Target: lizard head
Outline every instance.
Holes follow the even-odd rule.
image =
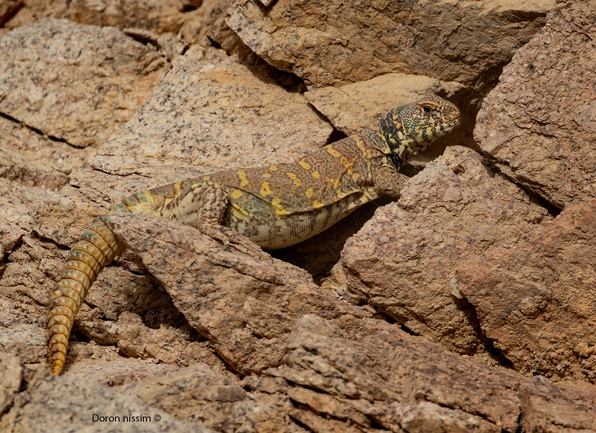
[[[425,150],[430,143],[454,129],[460,122],[460,112],[454,104],[434,95],[430,95],[416,102],[404,105],[391,110],[380,122],[381,131],[394,157],[403,162],[409,156]]]

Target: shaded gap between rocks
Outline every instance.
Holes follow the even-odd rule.
[[[387,428],[382,425],[372,416],[362,412],[358,412],[361,414],[368,420],[370,426],[365,426],[347,417],[343,419],[328,412],[322,412],[318,411],[309,405],[295,400],[289,397],[289,401],[296,410],[300,410],[312,413],[321,418],[333,420],[344,423],[351,423],[367,429],[387,431]],[[287,381],[289,385],[295,388],[297,387],[307,389],[318,394],[328,396],[335,399],[336,396],[322,390],[290,381]],[[296,421],[302,426],[304,424],[290,415],[291,419]],[[304,426],[309,431],[314,431],[307,426]],[[343,397],[345,400],[352,400],[343,396]]]
[[[305,431],[314,433],[316,432],[299,420],[290,413],[288,415],[291,421],[299,427],[305,430]],[[295,405],[293,401],[292,404],[297,410],[298,410]]]
[[[248,68],[251,73],[258,79],[263,82],[269,84],[274,83],[290,93],[304,93],[306,90],[306,86],[303,80],[294,73],[281,70],[270,64],[258,55],[249,47],[240,40],[237,51],[238,63]]]
[[[48,134],[39,129],[38,129],[23,122],[4,113],[0,112],[0,117],[12,122],[16,123],[30,130],[35,133],[52,141],[64,143],[74,148],[78,149],[82,148],[69,143],[66,139],[59,138]]]
[[[328,145],[346,138],[348,138],[348,135],[341,131],[337,129],[333,123],[321,112],[311,103],[309,101],[308,105],[319,118],[323,121],[327,123],[333,128],[332,131],[324,144],[324,147]]]
[[[2,19],[0,19],[0,28],[3,28],[5,24],[11,20],[21,9],[25,7],[25,2],[18,2],[12,7],[9,6],[7,11],[6,12],[6,13]]]
[[[399,326],[402,331],[409,335],[416,336],[421,336],[411,329],[387,312],[376,306],[371,306],[375,309],[375,314],[373,318],[380,320],[382,320],[391,325],[395,325]]]
[[[483,164],[495,172],[500,174],[509,180],[525,192],[528,196],[531,202],[545,209],[549,215],[555,218],[564,210],[552,203],[538,193],[531,189],[529,185],[535,185],[537,188],[541,185],[523,177],[523,183],[519,180],[510,176],[499,168],[497,164],[502,164],[509,167],[509,164],[504,161],[498,160],[489,155],[483,154]]]
[[[471,326],[474,330],[477,339],[482,345],[491,358],[497,362],[502,367],[513,370],[513,364],[494,344],[494,340],[490,339],[483,331],[475,307],[466,299],[459,299],[452,295],[452,299],[457,308],[462,311]]]

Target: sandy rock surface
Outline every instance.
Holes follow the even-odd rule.
[[[156,50],[131,40],[118,30],[109,27],[81,26],[66,20],[47,19],[16,29],[2,37],[0,44],[0,112],[36,130],[42,131],[50,137],[63,141],[77,147],[102,144],[113,129],[127,121],[140,107],[155,85],[167,70],[167,62]],[[83,45],[85,50],[75,49]]]
[[[553,221],[537,229],[522,242],[513,245],[494,245],[483,255],[471,256],[459,266],[456,279],[459,290],[475,307],[483,328],[486,333],[513,363],[516,370],[552,377],[596,381],[596,351],[591,343],[596,337],[594,333],[596,294],[593,289],[596,283],[596,271],[591,264],[591,259],[596,253],[596,199],[580,204],[571,204]]]
[[[188,13],[192,14],[196,8],[196,0],[146,0],[135,2],[123,0],[112,0],[97,2],[85,0],[24,0],[19,11],[8,19],[4,27],[14,28],[29,24],[46,17],[65,18],[77,23],[101,26],[111,26],[123,29],[129,27],[140,28],[159,33],[172,32],[176,33],[188,18]]]
[[[552,11],[544,28],[533,40],[517,52],[511,63],[505,68],[499,84],[485,99],[474,134],[481,149],[498,163],[501,170],[517,182],[540,195],[561,209],[569,203],[596,197],[596,153],[593,148],[596,137],[596,50],[594,39],[596,35],[593,23],[596,18],[596,8],[592,2],[567,2]]]
[[[124,128],[106,143],[91,162],[92,167],[113,174],[163,175],[169,171],[178,178],[191,177],[221,169],[245,167],[298,159],[306,153],[325,144],[333,128],[315,113],[302,95],[286,91],[270,79],[256,75],[249,67],[240,64],[220,50],[209,49],[203,58],[202,52],[189,52],[159,84],[145,104]],[[158,178],[158,184],[165,181]]]
[[[456,352],[469,355],[490,350],[481,331],[473,308],[464,301],[454,282],[454,268],[468,255],[482,252],[492,245],[511,245],[524,238],[532,227],[550,218],[545,209],[534,203],[525,191],[508,181],[506,177],[483,165],[481,157],[469,148],[453,146],[407,184],[398,203],[393,203],[378,210],[357,234],[347,241],[340,260],[333,270],[333,278],[326,283],[354,303],[371,305],[379,314],[385,314],[411,331],[443,344]]]
[[[252,0],[236,0],[228,11],[227,23],[253,51],[278,68],[290,71],[316,86],[362,81],[391,72],[414,73],[448,81],[457,81],[473,87],[478,86],[500,66],[508,62],[514,51],[530,39],[544,23],[544,15],[554,5],[554,1],[528,1],[521,4],[503,1],[461,2],[438,1],[405,3],[383,1],[363,2],[278,0],[269,7]]]
[[[282,0],[128,1],[0,0],[0,431],[379,432],[596,432],[594,244],[593,114],[595,9],[591,2],[554,1],[410,2],[301,2]],[[109,221],[130,249],[98,275],[76,319],[63,375],[51,378],[45,362],[45,322],[52,291],[67,253],[92,221],[124,197],[150,187],[219,170],[290,161],[373,123],[385,110],[433,92],[455,102],[462,110],[462,126],[404,168],[410,178],[397,201],[385,198],[366,205],[329,230],[301,244],[257,258],[202,235],[190,227],[144,215],[112,215]],[[131,420],[94,420],[93,416],[148,416]]]

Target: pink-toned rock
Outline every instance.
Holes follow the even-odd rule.
[[[580,2],[562,1],[549,13],[546,27],[516,53],[512,61],[504,70],[498,86],[488,95],[478,116],[474,135],[482,150],[496,160],[499,168],[518,183],[539,194],[558,207],[563,208],[569,203],[596,197],[596,153],[593,148],[596,137],[596,48],[593,42],[595,36],[596,5],[592,2]]]
[[[7,413],[3,413],[0,419],[0,432],[25,433],[40,431],[71,431],[104,432],[107,428],[113,431],[126,432],[179,432],[212,433],[211,429],[180,421],[155,407],[150,407],[132,396],[122,394],[96,383],[92,383],[72,377],[48,377],[49,371],[43,368],[24,371],[13,368],[7,372],[6,368],[11,366],[11,360],[0,356],[0,371],[11,374],[13,380],[18,380],[19,392],[13,394],[13,403]],[[5,377],[2,382],[8,382]]]
[[[481,157],[472,150],[458,146],[448,147],[443,156],[428,164],[426,168],[405,185],[400,201],[378,209],[373,218],[354,236],[347,241],[340,261],[332,271],[333,279],[326,282],[325,286],[334,287],[348,299],[359,304],[368,304],[381,314],[387,315],[410,330],[459,353],[472,355],[478,351],[484,352],[486,342],[479,328],[473,309],[464,301],[453,285],[453,276],[457,266],[467,255],[480,253],[491,245],[512,245],[525,237],[534,225],[548,218],[547,212],[533,202],[529,196],[505,177],[483,165]]]
[[[520,400],[523,413],[521,420],[522,432],[596,432],[596,387],[574,384],[566,384],[557,388],[538,382],[530,385],[523,384],[520,389]]]
[[[482,254],[470,257],[460,265],[457,272],[456,283],[461,292],[476,309],[482,328],[486,334],[513,364],[515,369],[526,374],[540,374],[555,380],[566,379],[596,381],[596,351],[593,346],[596,339],[596,272],[593,261],[596,256],[596,199],[586,203],[569,205],[555,220],[535,230],[524,241],[510,246],[504,245],[492,247]]]
[[[257,372],[278,364],[283,354],[283,345],[296,320],[303,314],[314,313],[344,321],[369,314],[338,300],[333,292],[319,290],[305,271],[275,259],[257,258],[240,253],[231,246],[227,252],[219,242],[200,233],[194,228],[175,222],[141,214],[114,214],[109,218],[115,234],[140,256],[150,273],[158,279],[172,298],[175,306],[186,318],[190,324],[209,340],[212,346],[229,365],[238,372]]]
[[[436,431],[442,421],[456,431],[493,432],[517,430],[520,411],[517,389],[521,383],[530,383],[529,379],[521,378],[515,373],[501,368],[494,369],[446,352],[442,348],[419,337],[410,336],[381,321],[360,321],[341,326],[316,316],[306,315],[298,321],[287,343],[281,366],[265,371],[267,375],[284,378],[291,384],[287,393],[301,408],[321,414],[318,422],[324,424],[324,417],[341,421],[350,421],[360,431],[373,427],[389,431],[402,432],[394,426],[409,426],[408,431],[423,432]],[[315,427],[305,413],[300,419],[311,428]]]

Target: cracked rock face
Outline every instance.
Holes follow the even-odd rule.
[[[142,104],[155,85],[167,70],[167,64],[164,58],[153,49],[132,40],[116,29],[77,25],[67,20],[47,19],[16,29],[2,37],[0,43],[0,113],[19,121],[32,128],[43,132],[54,139],[65,141],[77,147],[103,144],[113,128],[126,122]],[[85,50],[75,49],[81,45],[86,46]]]
[[[515,369],[521,372],[539,374],[552,378],[596,381],[596,351],[591,342],[596,340],[594,308],[596,304],[596,273],[591,259],[596,253],[596,199],[585,203],[569,205],[555,220],[537,229],[522,242],[517,243],[515,247],[493,245],[482,255],[471,256],[458,267],[456,280],[462,293],[476,308],[482,327],[487,334],[513,363]]]
[[[478,116],[475,137],[482,150],[496,160],[500,169],[517,182],[540,195],[559,208],[564,208],[567,204],[596,197],[596,153],[593,148],[596,137],[596,48],[593,41],[596,34],[593,23],[596,18],[596,9],[592,2],[565,2],[552,11],[543,30],[530,42],[518,51],[501,76],[499,85],[488,95]]]
[[[511,1],[449,2],[308,2],[279,0],[131,1],[0,0],[0,79],[0,432],[58,431],[283,432],[473,432],[516,433],[596,431],[596,396],[594,359],[595,211],[591,165],[594,9],[592,2]],[[75,321],[64,375],[50,378],[46,363],[45,323],[49,302],[65,256],[92,221],[121,199],[146,188],[223,169],[287,162],[368,125],[386,110],[428,93],[439,93],[462,108],[462,126],[405,168],[410,176],[399,199],[374,201],[310,241],[273,253],[271,259],[257,260],[177,223],[143,215],[112,215],[111,224],[129,249],[98,276]],[[528,42],[505,70],[496,89],[486,95],[517,48]],[[131,423],[115,417],[150,416]]]
[[[226,22],[248,46],[274,66],[294,73],[316,86],[362,81],[391,72],[416,73],[447,81],[454,81],[480,87],[493,68],[508,61],[515,50],[529,39],[544,24],[544,15],[553,5],[554,1],[531,1],[519,6],[501,2],[444,2],[438,1],[402,3],[383,0],[364,2],[277,0],[269,9],[255,0],[236,0],[229,11]]]
[[[333,270],[333,280],[326,282],[354,303],[371,305],[377,312],[388,315],[411,331],[463,354],[485,353],[490,350],[480,328],[473,306],[467,304],[459,292],[454,277],[454,268],[469,254],[480,254],[491,245],[509,245],[520,242],[535,225],[551,218],[543,208],[534,203],[525,191],[509,182],[507,178],[483,165],[480,156],[470,149],[454,145],[407,184],[398,203],[393,203],[378,210],[357,234],[347,241],[340,260]]]

